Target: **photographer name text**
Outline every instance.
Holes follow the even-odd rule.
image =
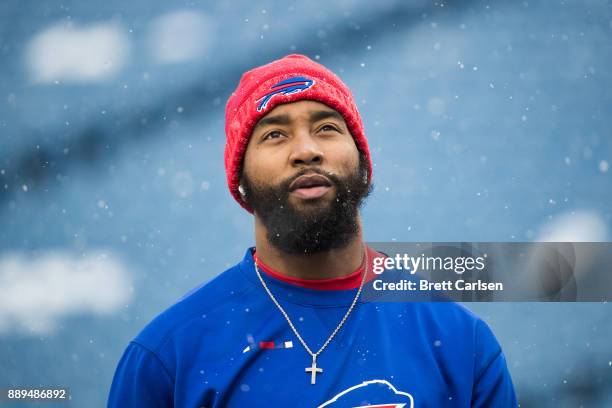
[[[441,291],[503,291],[503,283],[499,282],[487,282],[480,280],[474,282],[470,282],[460,279],[455,281],[451,280],[446,280],[438,282],[431,282],[424,279],[418,281],[411,281],[404,279],[397,282],[388,282],[378,279],[371,282],[373,289],[377,291]]]

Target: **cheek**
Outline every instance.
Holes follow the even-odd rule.
[[[257,173],[257,169],[252,167],[258,162],[252,158],[253,155],[250,146],[247,146],[247,149],[244,155],[242,163],[242,177],[248,177],[252,182]]]
[[[336,146],[338,147],[333,150],[328,162],[336,166],[346,175],[347,173],[355,171],[359,166],[359,152],[354,142],[352,139]]]
[[[259,172],[254,164],[258,162],[251,160],[245,155],[242,166],[242,178],[248,178],[251,183],[258,183],[257,175]]]
[[[277,164],[277,160],[272,159],[269,154],[265,154],[256,148],[247,149],[243,162],[243,172],[250,180],[259,184],[268,184],[275,178],[271,176],[280,173]]]

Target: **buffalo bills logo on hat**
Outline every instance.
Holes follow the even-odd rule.
[[[280,82],[271,87],[271,91],[266,94],[261,98],[256,101],[258,103],[257,107],[257,111],[260,112],[266,109],[268,102],[277,94],[288,95],[306,90],[314,84],[314,80],[303,77],[293,77],[288,79],[287,79]]]

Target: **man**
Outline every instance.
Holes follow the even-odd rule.
[[[243,406],[304,407],[516,407],[514,390],[501,349],[487,325],[461,306],[453,303],[373,303],[360,299],[361,289],[372,276],[372,258],[383,255],[364,245],[359,208],[372,189],[372,164],[362,122],[349,89],[329,70],[304,56],[291,55],[245,73],[226,106],[226,137],[225,164],[230,191],[241,206],[254,215],[255,247],[248,249],[242,261],[187,296],[152,321],[129,345],[117,368],[109,398],[109,407],[238,407]]]

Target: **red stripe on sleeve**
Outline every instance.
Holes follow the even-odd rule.
[[[274,342],[267,342],[261,341],[259,344],[260,349],[274,349]]]

